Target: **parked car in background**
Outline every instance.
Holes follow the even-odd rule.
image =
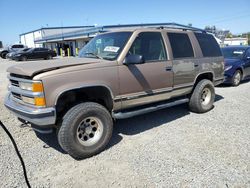
[[[11,52],[16,52],[25,48],[26,48],[28,47],[22,44],[15,44],[13,45],[12,45],[6,48],[1,49],[0,52],[0,56],[5,59],[7,54]]]
[[[47,48],[32,48],[26,51],[21,51],[13,55],[12,59],[18,61],[26,61],[28,59],[51,59],[56,56],[57,56],[56,52]]]
[[[224,83],[228,83],[234,86],[238,86],[242,80],[244,80],[250,78],[250,46],[230,46],[222,48],[222,52],[225,58],[225,79]]]
[[[18,51],[14,51],[9,53],[6,55],[6,59],[12,59],[14,55],[20,52],[24,52],[29,50],[30,49],[32,48],[25,48],[23,49]]]

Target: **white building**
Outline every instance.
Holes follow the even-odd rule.
[[[79,41],[79,45],[77,46],[76,46],[75,39],[72,43],[72,40],[68,39],[67,40],[67,41],[64,40],[65,36],[69,33],[76,33],[81,32],[90,28],[92,28],[95,26],[76,26],[72,27],[48,27],[39,29],[24,33],[20,34],[20,42],[31,48],[36,47],[48,47],[48,48],[56,50],[58,54],[62,53],[60,49],[64,49],[71,48],[70,52],[71,54],[75,53],[74,51],[78,46],[81,47],[86,43],[83,40]]]
[[[246,38],[225,38],[224,43],[225,46],[236,45],[248,45],[248,39]]]
[[[63,27],[48,27],[35,30],[26,33],[20,34],[20,42],[25,45],[29,47],[46,47],[52,49],[56,51],[58,55],[73,56],[78,55],[78,50],[82,48],[89,40],[95,36],[100,33],[122,29],[128,28],[149,27],[173,27],[185,29],[201,30],[200,29],[174,23],[150,23],[148,24],[132,24],[116,25],[98,26],[100,27],[94,26],[85,26]]]

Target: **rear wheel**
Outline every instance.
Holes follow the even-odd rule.
[[[48,55],[46,59],[48,59],[46,60],[52,59],[52,55]]]
[[[89,157],[99,153],[104,150],[110,139],[112,135],[113,127],[113,121],[109,112],[101,105],[96,103],[90,102],[85,102],[87,103],[82,103],[75,106],[68,111],[63,118],[62,124],[58,131],[58,139],[59,143],[64,150],[73,157],[77,159],[81,159]]]
[[[234,86],[238,86],[240,83],[242,78],[242,74],[240,70],[237,70],[234,74],[232,80],[232,85]]]
[[[203,113],[208,111],[212,109],[215,97],[215,92],[213,83],[209,80],[203,79],[205,80],[202,80],[196,85],[192,94],[190,98],[189,105],[190,110],[197,113]]]

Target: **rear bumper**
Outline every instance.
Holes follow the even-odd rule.
[[[6,108],[7,108],[19,118],[29,122],[29,123],[34,124],[42,128],[47,128],[52,126],[55,125],[56,119],[56,115],[55,108],[52,107],[48,108],[39,108],[27,106],[19,103],[14,100],[13,99],[10,93],[8,93],[5,99],[4,104]]]

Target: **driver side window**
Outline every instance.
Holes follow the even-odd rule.
[[[138,35],[131,47],[128,55],[142,55],[144,58],[146,62],[161,61],[163,61],[167,59],[167,57],[165,48],[163,40],[160,32],[143,32]]]

